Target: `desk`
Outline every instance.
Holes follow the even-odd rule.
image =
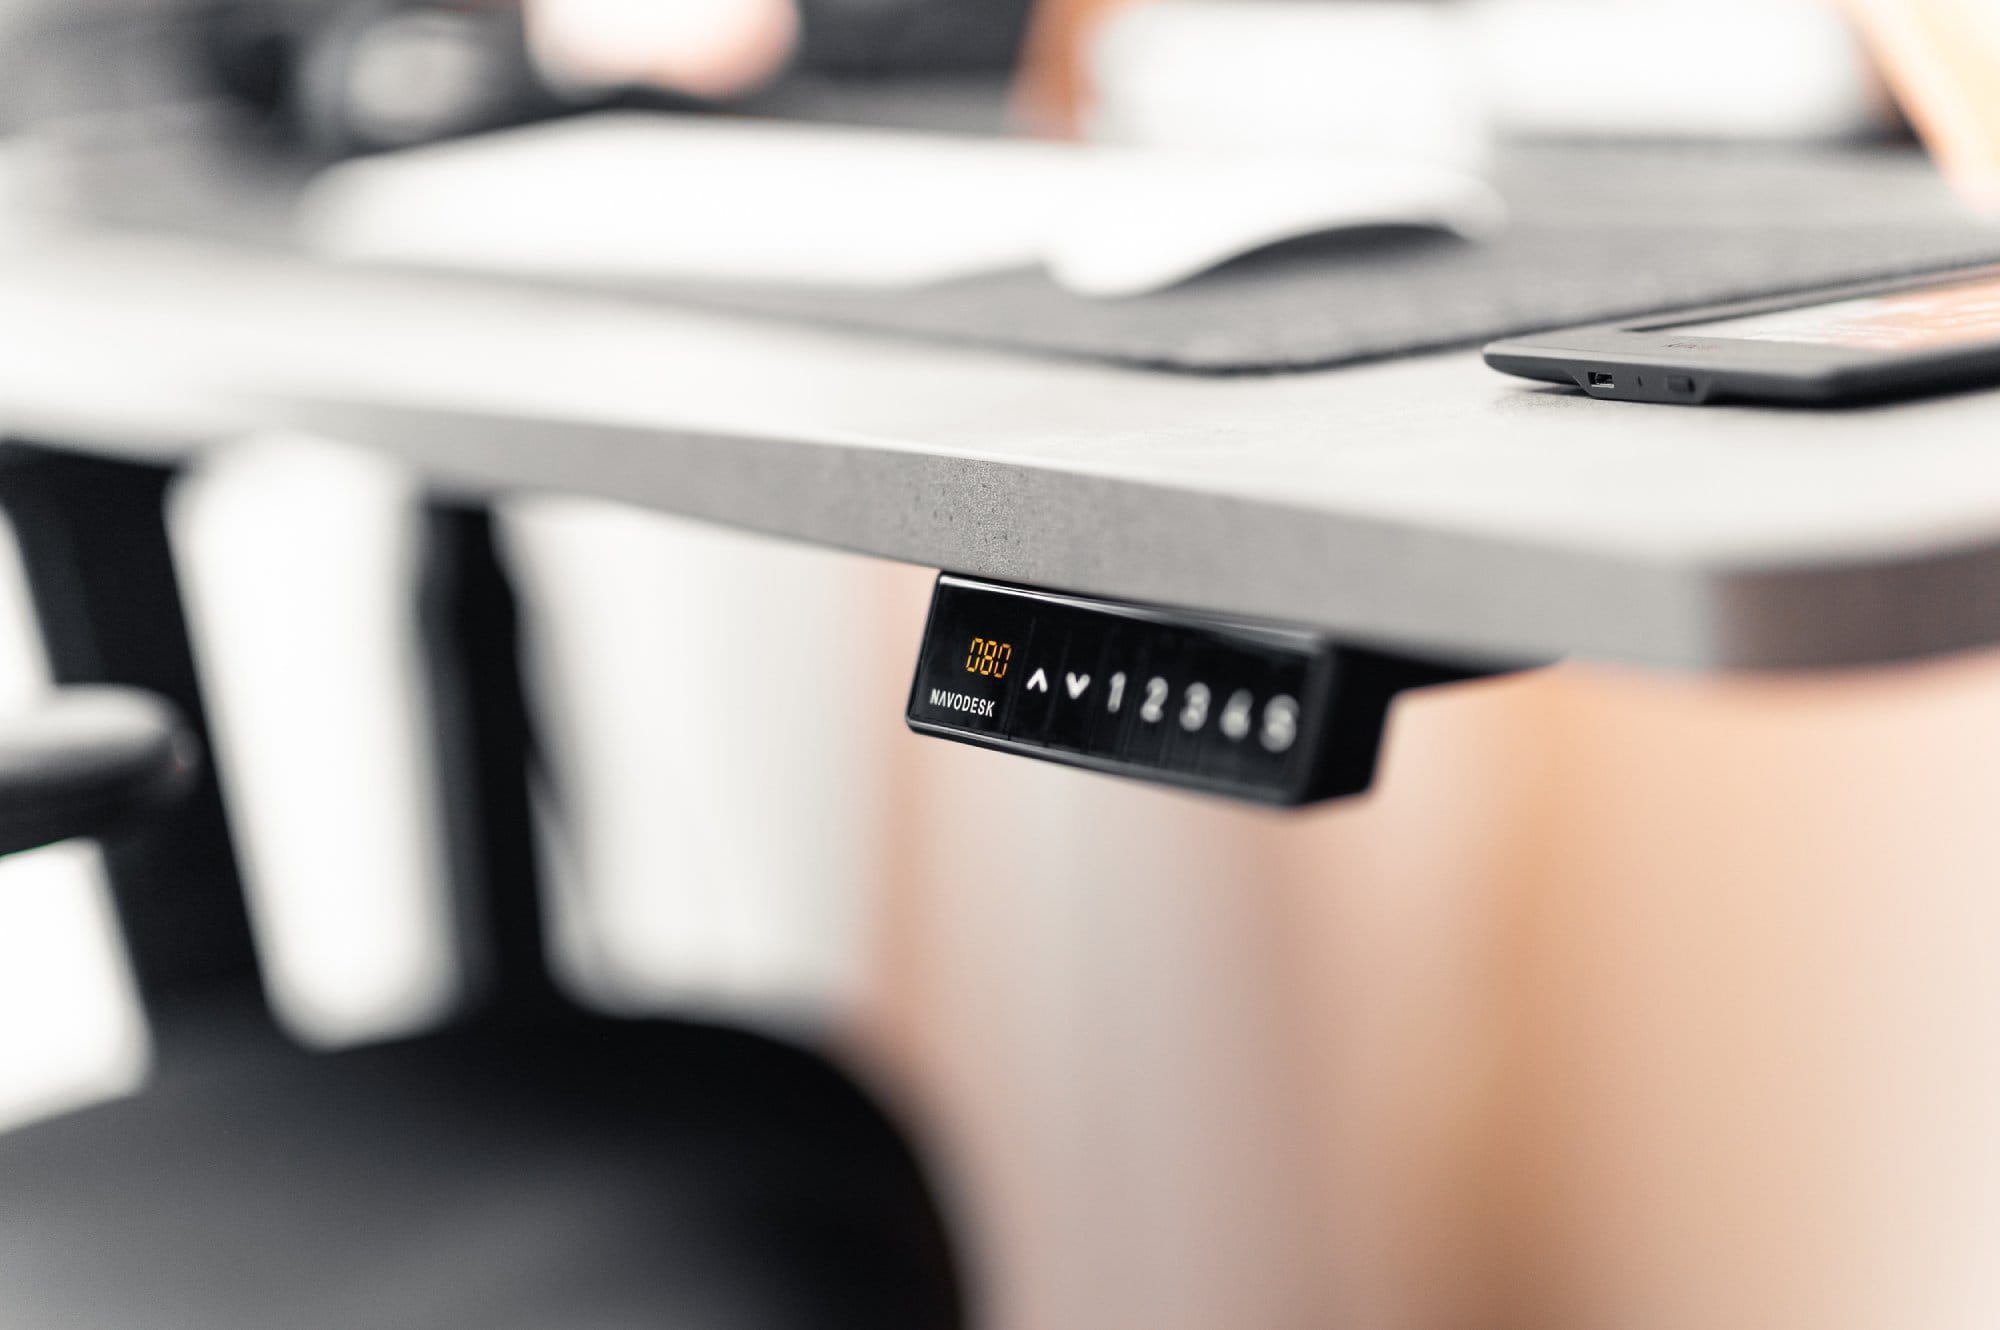
[[[443,486],[478,493],[557,491],[595,495],[897,560],[1090,593],[1296,621],[1372,644],[1528,660],[1570,655],[1704,669],[1825,668],[1917,657],[2000,641],[2000,391],[1834,412],[1609,404],[1502,378],[1465,351],[1297,375],[1210,379],[1068,363],[682,310],[656,302],[480,280],[351,268],[215,242],[81,230],[17,243],[0,261],[0,421],[19,434],[101,450],[167,458],[249,430],[303,430],[393,452]]]

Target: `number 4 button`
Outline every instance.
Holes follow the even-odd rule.
[[[1240,741],[1247,736],[1251,728],[1253,697],[1249,689],[1239,689],[1233,693],[1226,704],[1219,721],[1219,727],[1223,735],[1232,742]]]
[[[1273,753],[1284,753],[1296,742],[1299,719],[1299,706],[1296,700],[1287,695],[1280,694],[1273,697],[1264,708],[1262,729],[1259,738],[1263,748]]]

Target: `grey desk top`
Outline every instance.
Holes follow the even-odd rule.
[[[252,430],[301,429],[392,451],[443,484],[488,493],[553,490],[602,496],[889,558],[1063,588],[1311,623],[1367,641],[1451,652],[1588,656],[1697,667],[1814,667],[1896,660],[2000,641],[2000,391],[1833,413],[1606,404],[1501,378],[1465,351],[1274,378],[1201,378],[1035,359],[463,279],[349,270],[200,242],[103,234],[12,245],[0,258],[0,428],[82,446],[167,457]]]

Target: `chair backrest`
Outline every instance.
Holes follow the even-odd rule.
[[[495,550],[490,517],[483,508],[436,504],[427,511],[425,569],[417,611],[433,702],[449,861],[472,1009],[487,1019],[531,1019],[562,1005],[545,961],[528,778],[534,755],[519,664],[516,603]],[[197,746],[207,748],[209,728],[167,531],[166,504],[174,470],[9,441],[0,445],[0,507],[15,530],[54,677],[59,685],[110,684],[143,690],[171,704]],[[179,801],[105,847],[113,895],[160,1061],[172,1060],[181,1021],[204,1021],[218,1002],[264,1010],[262,980],[222,795],[213,769],[201,768]]]
[[[171,472],[8,442],[0,448],[0,507],[13,527],[55,681],[64,684],[115,684],[142,689],[171,702],[205,750],[208,728],[162,513]],[[141,997],[155,1026],[157,1056],[170,1059],[182,1008],[214,1001],[259,1002],[260,975],[222,799],[213,770],[205,765],[185,797],[142,828],[105,845],[106,865]]]

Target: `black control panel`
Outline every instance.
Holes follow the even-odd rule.
[[[1430,665],[1339,645],[1313,632],[1205,617],[1023,588],[945,574],[938,582],[906,715],[913,730],[995,749],[1272,804],[1299,804],[1361,792],[1371,781],[1389,700],[1403,688],[1486,672]]]

